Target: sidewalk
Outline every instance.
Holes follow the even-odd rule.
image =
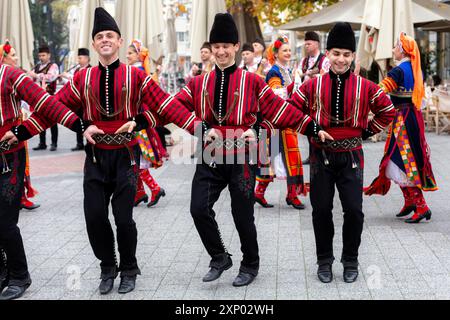
[[[177,165],[170,163],[152,173],[167,194],[154,209],[142,205],[135,210],[135,218],[139,232],[138,259],[143,274],[138,279],[136,291],[124,296],[113,293],[107,296],[100,296],[97,289],[99,281],[100,269],[88,242],[83,215],[82,175],[84,154],[69,151],[75,144],[75,134],[61,128],[59,150],[55,154],[48,152],[31,152],[32,182],[40,193],[36,201],[41,204],[41,208],[33,212],[22,212],[20,223],[33,283],[22,299],[206,299],[264,300],[276,299],[450,299],[450,211],[448,201],[450,193],[450,136],[429,134],[428,139],[432,149],[432,160],[440,192],[425,194],[433,213],[432,221],[415,225],[408,225],[394,215],[403,205],[400,190],[394,185],[388,196],[365,198],[364,207],[366,218],[360,255],[360,279],[355,284],[345,284],[342,279],[342,266],[337,260],[334,266],[335,281],[325,286],[316,278],[315,247],[309,199],[305,200],[308,209],[298,212],[285,204],[285,183],[279,181],[270,186],[267,195],[269,202],[276,204],[274,209],[264,209],[256,205],[255,214],[260,248],[261,266],[259,275],[253,284],[246,288],[234,288],[231,284],[237,274],[241,257],[239,241],[231,216],[229,194],[225,191],[215,207],[224,242],[233,256],[234,266],[215,283],[205,284],[200,280],[208,269],[209,259],[201,243],[189,213],[191,181],[195,170],[195,165]],[[365,186],[376,176],[384,144],[367,142],[365,146],[366,163]],[[335,257],[340,258],[341,248],[342,208],[335,197]],[[302,138],[302,150],[306,150],[306,140]],[[35,137],[29,147],[38,144]],[[309,181],[309,167],[304,170]]]

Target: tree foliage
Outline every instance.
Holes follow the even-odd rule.
[[[288,0],[226,0],[228,8],[232,11],[243,7],[250,15],[258,17],[259,21],[264,22],[268,22],[273,26],[278,26],[300,17],[319,10],[324,7],[338,2],[338,0],[317,0],[313,1],[309,0],[300,0],[296,1]]]
[[[29,0],[30,10],[33,25],[33,29],[35,40],[35,57],[36,57],[38,47],[42,44],[48,44],[52,52],[53,61],[60,66],[64,58],[61,54],[61,52],[68,48],[68,35],[67,18],[69,5],[78,4],[79,1],[75,0]]]

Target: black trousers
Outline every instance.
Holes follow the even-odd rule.
[[[360,246],[364,220],[364,215],[362,211],[363,192],[364,155],[362,150],[350,152],[325,152],[313,146],[311,150],[310,158],[311,182],[310,198],[313,209],[313,223],[315,235],[318,264],[333,263],[334,259],[333,248],[334,227],[332,209],[333,211],[333,201],[335,193],[335,186],[337,188],[343,209],[344,214],[343,235],[343,248],[341,262],[346,266],[358,266],[358,251]],[[328,160],[329,164],[325,164]]]
[[[137,233],[136,223],[133,219],[133,209],[140,154],[138,145],[131,149],[124,148],[116,150],[103,150],[89,145],[86,149],[87,155],[85,164],[84,185],[84,205],[85,217],[90,244],[96,257],[101,261],[102,276],[103,280],[115,276],[118,271],[122,271],[122,275],[134,276],[140,273],[136,259]],[[120,258],[120,264],[117,263],[115,245],[115,239],[112,227],[108,217],[110,202],[117,231],[117,241]],[[131,165],[133,161],[137,161],[135,165]]]
[[[51,134],[51,144],[55,146],[57,146],[58,138],[58,125],[56,124],[50,128]],[[39,134],[40,141],[40,145],[46,145],[46,130]]]
[[[240,238],[243,257],[240,270],[246,272],[257,275],[259,267],[259,259],[256,227],[254,221],[254,192],[256,177],[256,167],[252,165],[234,164],[220,164],[215,168],[211,168],[208,164],[197,164],[196,172],[193,180],[192,189],[191,205],[190,210],[196,227],[202,241],[207,251],[212,258],[210,267],[223,267],[224,255],[228,253],[223,242],[218,225],[215,219],[215,214],[213,207],[219,198],[222,191],[228,186],[231,198],[231,205],[234,222]]]
[[[83,135],[82,133],[78,133],[77,131],[76,136],[77,146],[81,146],[84,145],[84,140]]]
[[[4,155],[7,164],[7,168],[1,158],[0,163],[0,247],[3,249],[7,259],[7,266],[10,285],[24,285],[30,283],[30,279],[28,271],[28,267],[23,242],[18,224],[20,207],[20,201],[23,189],[25,166],[25,148],[14,153]],[[2,174],[3,171],[8,168],[12,171]]]

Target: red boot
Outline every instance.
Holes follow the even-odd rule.
[[[156,205],[159,201],[161,197],[165,197],[166,194],[164,189],[161,188],[150,174],[149,170],[142,170],[140,176],[141,178],[150,189],[152,193],[152,197],[150,203],[146,206],[151,207],[152,207]]]
[[[294,207],[294,208],[298,210],[302,210],[305,209],[305,205],[301,202],[295,190],[296,190],[296,186],[288,186],[288,195],[286,199],[287,204]]]
[[[256,188],[255,195],[255,201],[265,208],[272,208],[275,206],[273,205],[268,203],[264,196],[266,190],[270,182],[266,182],[260,181],[257,186]]]
[[[395,216],[397,217],[403,217],[408,215],[414,211],[416,210],[416,206],[414,196],[414,191],[415,187],[401,187],[402,193],[403,191],[404,200],[405,202],[403,207],[400,212]]]
[[[134,202],[134,206],[137,207],[141,202],[148,203],[149,199],[148,195],[146,194],[142,179],[141,180],[140,176],[139,174],[137,181],[136,189],[137,189]]]
[[[416,209],[414,215],[409,219],[405,220],[406,223],[419,223],[421,220],[426,219],[427,221],[431,219],[432,214],[423,196],[422,190],[416,187],[413,192],[414,192],[414,196],[416,207]]]
[[[27,198],[25,194],[23,194],[21,200],[21,209],[32,210],[36,209],[40,207],[41,206],[32,202]]]

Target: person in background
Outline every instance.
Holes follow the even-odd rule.
[[[394,121],[390,127],[385,149],[385,153],[380,166],[379,175],[365,191],[366,196],[375,194],[386,195],[390,188],[392,180],[400,187],[404,197],[404,205],[396,217],[405,217],[414,212],[413,216],[405,220],[406,223],[418,223],[424,219],[430,220],[432,214],[423,195],[423,191],[434,191],[438,190],[430,159],[430,149],[425,136],[425,127],[421,109],[425,93],[418,45],[413,38],[401,32],[397,44],[393,50],[394,58],[397,62],[397,66],[390,71],[387,76],[380,84],[384,92],[389,94],[395,106],[396,112]]]
[[[50,95],[54,95],[56,92],[58,76],[59,76],[59,69],[56,63],[51,62],[51,54],[49,46],[45,44],[38,49],[38,53],[39,63],[35,66],[34,70],[29,71],[28,74],[35,82],[47,91]],[[51,127],[51,144],[50,151],[57,151],[58,133],[58,125],[56,124]],[[47,149],[46,138],[46,131],[40,132],[40,141],[38,146],[32,149],[36,151]]]

